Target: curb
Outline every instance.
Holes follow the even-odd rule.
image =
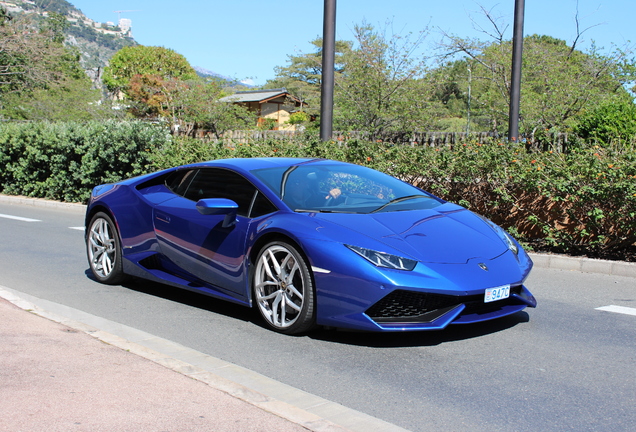
[[[54,208],[75,210],[85,212],[86,210],[86,205],[79,203],[69,203],[50,200],[39,198],[34,198],[22,196],[13,196],[0,194],[0,203],[11,204],[28,205],[38,207]]]
[[[577,271],[587,273],[596,273],[617,276],[636,278],[636,263],[617,261],[602,260],[580,257],[573,257],[561,255],[534,253],[528,253],[536,267],[572,271]],[[55,208],[70,209],[85,212],[86,206],[80,203],[67,203],[37,198],[32,198],[20,196],[12,196],[0,194],[0,203],[13,204],[17,204]]]
[[[546,254],[528,253],[536,267],[573,271],[577,271],[587,273],[596,273],[615,276],[629,277],[636,278],[636,263],[585,258],[581,257],[573,257],[550,254]]]

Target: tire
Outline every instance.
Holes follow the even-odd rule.
[[[94,215],[89,223],[86,237],[87,255],[90,269],[94,277],[100,282],[106,284],[119,284],[126,278],[123,272],[122,253],[120,241],[116,226],[110,216],[103,212],[99,212]]]
[[[313,282],[308,266],[301,254],[291,245],[282,241],[275,241],[264,246],[258,255],[252,277],[253,297],[260,313],[269,327],[278,332],[286,334],[298,334],[308,331],[314,326],[315,318],[315,296]]]

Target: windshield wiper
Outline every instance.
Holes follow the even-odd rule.
[[[304,209],[300,208],[298,209],[294,209],[295,212],[304,213],[352,213],[351,211],[337,210],[314,209]]]
[[[394,199],[384,204],[378,208],[370,212],[370,213],[374,213],[382,211],[384,209],[390,205],[409,200],[413,199],[422,198],[430,198],[430,196],[422,194],[418,194],[416,195],[411,195]]]

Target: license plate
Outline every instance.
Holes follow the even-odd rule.
[[[496,301],[508,298],[510,294],[510,285],[503,286],[486,289],[484,301],[485,303],[490,302]]]

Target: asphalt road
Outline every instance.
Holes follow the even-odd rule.
[[[137,281],[124,286],[104,286],[90,279],[84,251],[82,209],[0,204],[0,285],[147,332],[252,370],[286,384],[413,431],[449,430],[454,431],[632,431],[636,422],[636,316],[596,309],[608,306],[625,306],[624,312],[636,312],[636,278],[539,268],[535,268],[526,284],[540,302],[537,307],[494,322],[469,326],[452,326],[445,331],[398,334],[373,334],[320,330],[301,338],[279,335],[264,328],[256,314],[246,308],[164,286]]]

